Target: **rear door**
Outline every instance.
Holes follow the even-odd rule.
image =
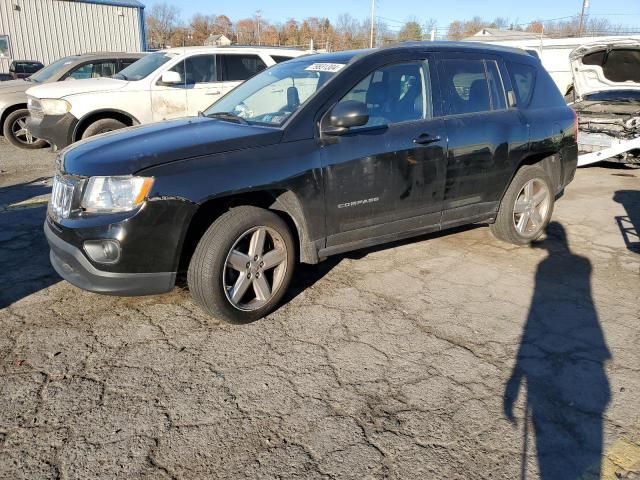
[[[322,150],[327,218],[327,247],[424,229],[437,226],[441,213],[444,183],[446,138],[443,120],[432,115],[430,58],[425,54],[422,59],[410,60],[380,67],[368,74],[339,101],[355,100],[365,103],[369,110],[369,121],[365,126],[353,128],[347,133],[326,142]]]
[[[511,177],[515,157],[520,157],[528,145],[528,130],[524,119],[517,110],[508,106],[505,84],[508,80],[502,60],[498,56],[462,53],[442,54],[438,58],[439,87],[442,98],[442,109],[448,137],[448,148],[442,222],[443,227],[485,217],[496,210],[505,187]]]

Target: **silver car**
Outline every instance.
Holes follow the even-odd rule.
[[[34,137],[26,130],[26,120],[28,115],[26,90],[37,84],[71,80],[112,76],[141,58],[144,53],[91,53],[61,58],[36,73],[27,79],[13,80],[0,83],[0,132],[8,142],[18,147],[30,149],[41,148],[48,144],[44,141]]]

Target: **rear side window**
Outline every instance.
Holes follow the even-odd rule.
[[[222,74],[221,76],[223,81],[244,81],[258,73],[266,68],[266,65],[258,55],[240,55],[227,54],[225,55],[219,55],[220,69]]]
[[[486,61],[487,75],[489,87],[491,94],[492,106],[494,110],[506,109],[506,98],[502,80],[496,61]]]
[[[441,61],[441,72],[440,79],[441,87],[444,97],[444,115],[451,115],[482,112],[491,110],[489,87],[483,60],[461,59],[446,59]]]
[[[526,107],[530,104],[533,94],[536,76],[536,68],[530,65],[513,62],[507,62],[507,66],[513,86],[517,105],[521,107]]]

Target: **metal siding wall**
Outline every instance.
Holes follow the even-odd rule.
[[[140,13],[138,8],[124,7],[58,0],[0,0],[0,35],[9,35],[9,39],[12,59],[37,60],[47,64],[63,56],[88,52],[109,51],[137,52],[143,49],[141,34]],[[0,58],[0,72],[7,72],[9,61]],[[19,12],[12,8],[16,3],[21,7]]]

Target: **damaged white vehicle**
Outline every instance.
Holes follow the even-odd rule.
[[[640,40],[622,39],[612,43],[612,41],[587,44],[576,48],[570,55],[576,99],[571,105],[578,115],[579,127],[578,143],[580,151],[578,166],[588,165],[605,159],[623,163],[640,164]]]

